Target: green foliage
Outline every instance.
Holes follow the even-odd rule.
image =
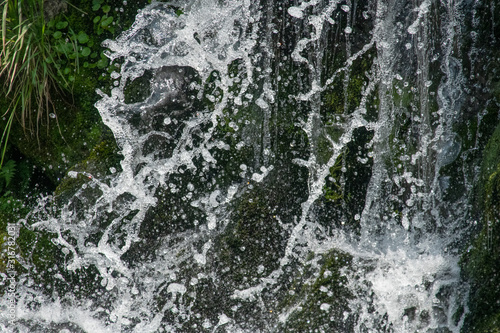
[[[0,171],[0,189],[3,187],[7,187],[9,186],[11,181],[14,176],[16,169],[16,165],[15,161],[11,160],[10,160],[1,166]]]
[[[88,88],[87,94],[96,90],[96,83],[89,83],[88,80],[100,81],[107,86],[111,79],[97,75],[100,71],[91,71],[95,69],[107,69],[109,73],[117,68],[109,65],[109,61],[100,45],[103,39],[112,37],[130,25],[135,15],[134,11],[144,5],[146,1],[134,2],[127,13],[121,14],[113,8],[112,2],[103,0],[83,1],[78,4],[82,9],[76,7],[69,3],[70,9],[65,13],[55,13],[49,19],[44,13],[44,0],[23,1],[19,0],[0,0],[2,46],[0,72],[0,82],[4,82],[0,92],[9,102],[1,107],[5,115],[2,137],[0,141],[2,151],[0,166],[3,162],[13,123],[19,123],[23,129],[40,141],[40,128],[46,126],[49,133],[49,124],[53,121],[59,125],[59,118],[55,113],[62,108],[54,106],[54,99],[60,99],[63,93],[72,91],[75,86]],[[129,10],[134,15],[128,16]],[[27,112],[34,109],[38,112]],[[87,70],[82,72],[82,68]]]
[[[14,220],[21,215],[17,214],[24,208],[22,201],[14,197],[12,192],[6,190],[0,198],[0,218],[1,222],[6,224],[8,221],[12,223],[16,221]]]
[[[51,42],[59,56],[55,65],[58,70],[62,73],[66,80],[73,83],[75,80],[76,75],[80,73],[80,66],[91,69],[96,68],[103,69],[108,65],[108,61],[99,45],[101,41],[101,37],[95,37],[95,34],[100,35],[104,32],[104,28],[112,34],[115,32],[113,27],[109,24],[113,21],[113,17],[103,16],[95,16],[92,21],[94,25],[93,31],[85,31],[81,30],[77,33],[73,30],[72,25],[68,23],[73,18],[62,15],[58,15],[51,20],[47,25],[47,33],[52,37]],[[107,9],[109,13],[109,5]]]
[[[49,40],[49,35],[45,32],[46,26],[43,11],[43,0],[24,1],[16,0],[5,0],[0,5],[2,12],[2,42],[0,79],[4,82],[0,92],[10,101],[6,114],[8,119],[2,134],[0,145],[3,145],[0,165],[2,165],[4,158],[11,127],[15,119],[19,120],[23,128],[38,135],[38,130],[44,114],[48,125],[52,101],[51,94],[54,89],[68,88],[67,80],[57,83],[61,79],[58,71],[51,64],[55,62],[58,56]],[[36,109],[36,114],[30,111]]]

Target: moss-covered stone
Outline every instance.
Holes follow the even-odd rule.
[[[236,209],[233,220],[219,241],[221,260],[231,267],[230,273],[234,284],[251,283],[256,277],[256,267],[262,265],[265,272],[269,272],[276,268],[277,261],[283,254],[285,243],[283,232],[276,215],[279,209],[276,194],[264,188],[258,188],[242,198]]]
[[[462,266],[464,275],[470,284],[469,308],[470,312],[466,318],[464,328],[467,332],[482,333],[500,332],[500,210],[500,125],[489,141],[484,152],[484,157],[480,177],[482,194],[479,204],[483,212],[481,220],[482,228],[462,258]]]
[[[71,172],[71,176],[66,176],[57,187],[54,193],[57,196],[64,196],[64,198],[68,198],[74,194],[84,183],[90,181],[93,177],[102,178],[115,172],[121,170],[119,163],[121,159],[121,155],[119,155],[118,148],[109,130],[105,130],[105,138],[93,148],[89,155],[86,159],[72,167],[69,172]]]
[[[335,250],[319,256],[313,254],[309,261],[294,278],[294,282],[288,291],[288,295],[282,302],[280,311],[284,313],[289,312],[288,318],[285,323],[280,324],[280,330],[288,332],[347,332],[352,324],[344,314],[349,312],[348,302],[352,296],[347,286],[347,279],[342,272],[343,268],[349,267],[352,258],[348,254]]]
[[[56,65],[68,67],[64,77],[70,85],[70,90],[54,88],[52,105],[42,119],[36,132],[24,131],[18,122],[12,128],[6,159],[14,173],[8,185],[0,176],[0,247],[4,250],[7,223],[17,224],[19,231],[16,240],[16,278],[21,279],[46,295],[55,299],[70,292],[77,298],[105,298],[100,275],[94,266],[80,268],[70,272],[65,265],[71,258],[72,254],[65,251],[54,240],[59,235],[39,228],[32,228],[31,224],[38,218],[37,214],[46,214],[41,207],[32,212],[33,216],[26,217],[32,206],[36,204],[39,194],[55,194],[56,199],[47,203],[45,208],[52,214],[57,214],[57,206],[70,202],[77,213],[82,214],[83,204],[77,200],[67,201],[92,177],[98,177],[105,182],[105,176],[119,170],[121,157],[111,131],[105,127],[94,104],[98,100],[97,87],[108,91],[113,82],[109,74],[118,67],[109,63],[103,54],[102,41],[108,38],[116,37],[119,32],[131,25],[139,8],[143,8],[148,0],[132,1],[126,7],[121,0],[97,1],[83,0],[71,2],[63,16],[61,11],[50,15],[54,22],[65,21],[68,28],[61,32],[69,39],[76,38],[75,42],[78,47],[79,63],[62,58]],[[113,18],[114,25],[101,25],[103,14]],[[4,272],[7,258],[4,251],[0,256],[0,271]],[[5,111],[8,106],[6,99],[0,98],[0,110]],[[85,194],[95,199],[100,197],[90,188]],[[0,293],[5,293],[6,285],[0,285]],[[0,119],[0,126],[4,129],[5,121]],[[66,175],[70,170],[76,172],[71,174],[74,178]],[[47,34],[52,30],[53,26],[47,26]],[[76,240],[68,238],[70,244]],[[93,8],[99,2],[100,8]],[[96,24],[96,16],[100,17]],[[123,7],[123,12],[117,9]]]

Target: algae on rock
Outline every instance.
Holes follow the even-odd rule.
[[[467,317],[464,328],[475,333],[500,332],[500,126],[498,126],[485,149],[481,173],[482,194],[479,204],[483,213],[481,217],[482,229],[462,257],[462,267],[465,278],[470,284],[469,309],[470,313]]]

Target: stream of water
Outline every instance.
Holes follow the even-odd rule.
[[[442,170],[461,159],[461,139],[453,127],[460,117],[465,81],[458,56],[461,32],[461,1],[445,0],[402,1],[390,0],[230,1],[194,0],[187,2],[154,3],[140,11],[132,27],[116,39],[105,42],[110,60],[121,65],[110,93],[98,92],[102,97],[96,105],[105,124],[111,129],[123,156],[119,168],[113,168],[105,175],[84,174],[89,179],[64,203],[45,197],[28,217],[32,229],[50,231],[66,259],[58,268],[76,273],[94,269],[95,294],[80,293],[78,287],[63,294],[47,294],[26,275],[19,286],[16,332],[461,332],[468,287],[460,281],[459,242],[467,228],[468,192],[449,194],[454,178]],[[460,176],[469,188],[473,176],[463,171]],[[55,279],[66,279],[55,270]],[[73,170],[68,177],[82,176]]]

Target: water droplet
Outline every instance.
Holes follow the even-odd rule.
[[[288,14],[294,17],[298,18],[302,18],[303,16],[303,9],[299,7],[291,7],[287,9],[288,13]]]

